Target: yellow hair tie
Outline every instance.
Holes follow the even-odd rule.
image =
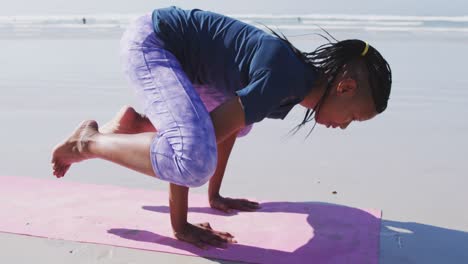
[[[364,43],[366,44],[365,48],[361,54],[361,56],[365,56],[367,54],[369,47],[369,45],[367,41]]]

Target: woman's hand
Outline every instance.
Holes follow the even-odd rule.
[[[254,211],[258,209],[260,209],[260,207],[259,203],[245,199],[236,199],[227,197],[223,197],[219,195],[216,196],[210,199],[210,204],[211,208],[219,210],[228,213],[232,212],[233,208],[234,210],[245,211]]]
[[[227,245],[227,243],[238,243],[230,233],[217,231],[212,229],[209,223],[193,224],[188,223],[179,231],[174,230],[174,234],[177,239],[187,242],[205,250],[209,245],[217,247],[225,248]]]

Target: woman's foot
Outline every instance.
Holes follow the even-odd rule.
[[[144,117],[135,111],[135,109],[130,106],[123,106],[119,111],[112,120],[107,123],[100,128],[99,131],[106,134],[112,133],[123,134],[130,134],[141,133],[140,128],[140,124]]]
[[[89,144],[91,139],[93,135],[98,134],[98,124],[93,120],[89,120],[87,121],[83,121],[75,130],[70,137],[60,144],[55,147],[52,154],[53,173],[57,178],[63,177],[73,163],[79,162],[83,160],[92,158],[92,156],[89,152]]]

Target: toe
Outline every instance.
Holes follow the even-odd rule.
[[[71,165],[65,165],[62,169],[62,177],[66,174],[69,169]]]
[[[55,176],[56,174],[57,173],[59,168],[59,164],[57,163],[53,163],[52,165],[52,169]]]
[[[64,172],[64,168],[65,169],[67,165],[65,165],[61,163],[57,162],[54,166],[54,175],[59,178],[62,177],[63,177]]]
[[[59,177],[61,176],[62,168],[62,166],[61,165],[57,165],[57,167],[54,171],[56,176]]]
[[[69,165],[61,165],[59,169],[58,168],[58,173],[57,173],[59,178],[64,177],[66,173],[70,167],[72,165],[67,164]]]

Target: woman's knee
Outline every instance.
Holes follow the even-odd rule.
[[[198,187],[206,183],[213,175],[216,169],[217,163],[217,150],[216,145],[205,141],[198,141],[193,144],[185,144],[182,149],[175,147],[165,134],[161,135],[158,133],[154,140],[151,149],[151,159],[156,175],[163,180],[189,187]]]
[[[216,169],[217,163],[217,152],[216,148],[205,146],[195,154],[191,156],[181,157],[181,167],[183,167],[182,173],[182,177],[185,181],[186,185],[190,187],[198,187],[204,185],[214,174]]]

